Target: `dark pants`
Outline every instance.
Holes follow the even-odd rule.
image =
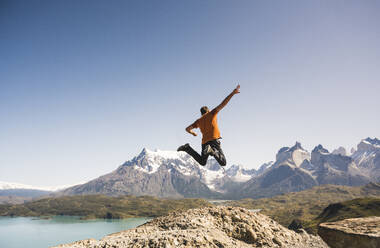
[[[221,144],[219,140],[217,138],[216,140],[212,140],[207,142],[204,144],[202,144],[202,155],[200,155],[190,146],[184,151],[186,152],[194,158],[198,163],[202,165],[206,165],[209,154],[206,154],[206,149],[205,149],[207,145],[210,145],[215,152],[214,156],[215,158],[221,166],[225,166],[226,164],[226,160],[223,152],[221,148]]]

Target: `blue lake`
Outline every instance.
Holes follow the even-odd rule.
[[[133,228],[150,220],[150,218],[134,218],[119,220],[107,220],[103,219],[89,220],[82,220],[78,217],[57,216],[50,219],[43,219],[27,217],[0,217],[0,247],[3,248],[40,248],[53,246],[65,243],[70,243],[75,241],[89,238],[100,239],[106,235],[124,230]]]

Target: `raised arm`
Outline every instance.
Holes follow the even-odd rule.
[[[223,100],[221,104],[220,104],[211,111],[214,111],[219,112],[221,109],[225,107],[232,97],[233,96],[236,94],[240,93],[240,85],[237,85],[237,87]]]

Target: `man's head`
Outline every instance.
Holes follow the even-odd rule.
[[[209,110],[207,106],[203,106],[203,108],[202,106],[200,110],[202,115],[207,114],[205,113],[209,112]]]

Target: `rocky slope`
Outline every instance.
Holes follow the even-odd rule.
[[[370,178],[361,172],[352,158],[341,154],[331,153],[321,145],[319,145],[313,149],[311,156],[311,163],[313,167],[310,171],[314,177],[315,177],[319,184],[328,184],[343,185],[356,186],[363,185],[369,182]]]
[[[165,151],[152,151],[144,149],[139,155],[121,165],[114,171],[91,181],[85,184],[76,186],[65,190],[61,193],[65,195],[92,194],[98,193],[110,195],[123,195],[127,194],[138,195],[148,195],[162,197],[195,197],[216,198],[221,195],[218,191],[218,187],[221,183],[219,179],[223,178],[224,175],[220,166],[215,166],[216,160],[209,160],[206,167],[201,167],[188,155],[184,153]]]
[[[366,138],[359,143],[356,151],[352,155],[352,157],[355,162],[360,170],[366,175],[370,177],[372,181],[376,182],[380,181],[380,140],[376,138],[372,139],[370,138]]]
[[[320,224],[319,228],[318,233],[329,246],[333,248],[376,248],[380,247],[380,217],[367,217],[365,218],[356,218],[341,220],[343,221],[324,223]]]
[[[152,151],[144,148],[139,155],[121,165],[114,171],[82,185],[75,186],[62,191],[61,194],[65,195],[94,194],[98,193],[110,195],[123,195],[127,194],[138,195],[148,195],[160,197],[191,197],[222,198],[224,193],[228,191],[232,188],[237,187],[246,181],[257,175],[257,171],[253,169],[249,170],[237,165],[233,165],[224,171],[214,158],[210,158],[205,166],[200,166],[194,159],[184,152],[166,151]]]
[[[56,246],[62,248],[109,247],[185,247],[296,247],[328,247],[319,237],[310,235],[301,230],[299,233],[290,230],[285,228],[266,216],[258,213],[254,213],[244,208],[220,207],[208,207],[210,208],[192,209],[185,212],[173,213],[164,217],[157,218],[137,228],[109,235],[99,241],[92,239],[79,241],[71,244]]]
[[[279,150],[277,154],[275,163],[262,174],[246,182],[239,190],[239,194],[234,192],[230,197],[236,196],[250,198],[256,198],[269,197],[280,194],[304,190],[312,187],[318,185],[318,183],[307,169],[304,168],[306,164],[310,164],[310,154],[306,150],[302,148],[301,144],[298,142],[292,147],[284,147]]]
[[[298,141],[293,147],[284,147],[279,150],[276,156],[276,160],[274,164],[262,174],[249,180],[239,190],[240,194],[234,191],[230,198],[246,197],[253,198],[269,197],[290,192],[295,192],[307,189],[317,185],[329,184],[355,186],[359,185],[363,185],[370,182],[370,177],[361,172],[351,157],[343,155],[343,151],[331,153],[321,145],[316,146],[313,150],[311,154],[301,146]]]

